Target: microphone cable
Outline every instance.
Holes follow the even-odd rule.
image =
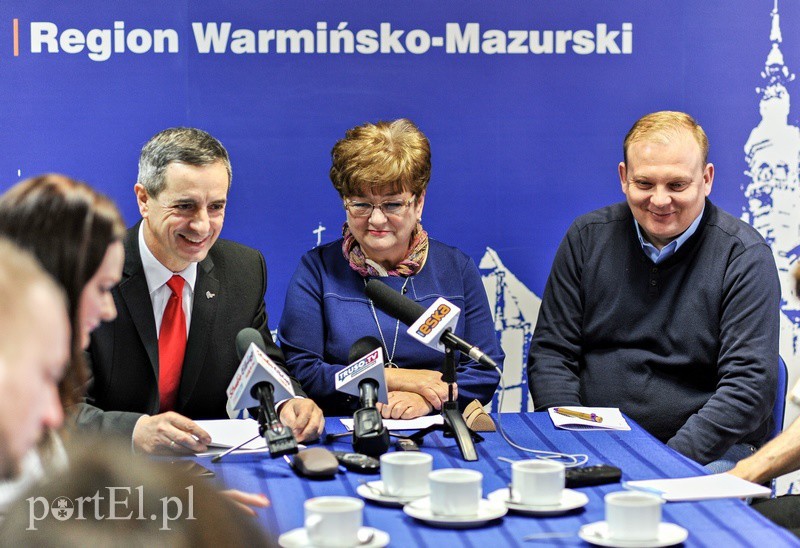
[[[503,401],[506,389],[502,372],[498,366],[495,366],[495,370],[499,373],[501,390],[498,402],[497,421],[497,428],[504,440],[512,447],[521,451],[534,454],[536,458],[544,460],[551,460],[563,463],[566,468],[571,468],[585,465],[589,458],[587,454],[570,454],[536,449],[525,447],[513,441],[506,432],[501,423]],[[503,457],[498,457],[498,459],[507,462],[514,462],[513,460]]]

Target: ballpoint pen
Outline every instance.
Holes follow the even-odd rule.
[[[564,408],[557,407],[553,409],[557,413],[562,415],[581,419],[593,422],[599,423],[603,423],[603,418],[595,413],[587,413],[568,409]]]
[[[222,453],[217,455],[212,458],[211,462],[216,463],[220,461],[224,457],[236,450],[240,449],[245,445],[255,440],[261,436],[258,434],[250,439],[243,442],[236,446],[231,447]]]

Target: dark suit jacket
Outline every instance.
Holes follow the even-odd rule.
[[[263,336],[269,356],[282,367],[285,362],[281,350],[275,345],[268,328],[264,298],[267,282],[266,264],[260,251],[220,238],[210,250],[206,258],[198,264],[190,328],[175,411],[192,419],[226,418],[226,389],[238,367],[235,339],[239,331],[247,326],[257,329]],[[92,335],[88,355],[93,377],[86,404],[80,405],[76,418],[78,426],[105,429],[129,436],[141,414],[159,414],[158,367],[158,345],[154,315],[139,251],[138,224],[127,232],[125,240],[125,263],[121,283],[112,291],[118,315],[115,321],[101,325]]]

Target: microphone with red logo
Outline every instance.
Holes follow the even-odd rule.
[[[259,332],[252,328],[244,328],[238,333],[235,341],[237,354],[241,362],[239,367],[227,389],[227,408],[229,416],[236,416],[234,411],[257,406],[259,410],[258,417],[260,435],[264,437],[272,458],[284,455],[298,453],[297,443],[290,429],[281,423],[274,402],[294,398],[294,390],[290,378],[266,353],[263,338]]]
[[[366,283],[365,292],[375,306],[387,314],[410,326],[406,333],[420,342],[445,354],[445,363],[442,369],[442,381],[448,384],[448,400],[441,406],[445,425],[432,425],[409,437],[420,445],[424,436],[435,430],[443,430],[454,437],[465,460],[470,461],[479,460],[474,445],[474,441],[483,441],[482,437],[468,428],[454,398],[454,385],[456,381],[456,369],[454,353],[457,349],[485,366],[497,368],[496,363],[480,349],[455,335],[451,330],[456,326],[460,309],[443,298],[438,298],[431,306],[426,309],[378,280],[373,279]]]
[[[439,298],[427,309],[396,291],[377,279],[373,279],[366,283],[365,293],[373,302],[375,306],[390,316],[397,319],[409,326],[408,334],[425,345],[444,353],[445,347],[460,351],[479,363],[491,367],[497,367],[496,363],[478,347],[467,342],[454,334],[452,330],[456,325],[460,309],[443,298]]]

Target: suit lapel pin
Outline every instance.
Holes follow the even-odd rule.
[[[206,294],[207,299],[211,299],[215,297],[216,295],[216,294],[209,291],[207,291]]]

